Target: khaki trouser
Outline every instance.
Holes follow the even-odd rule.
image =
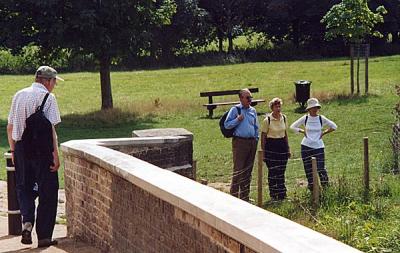
[[[257,142],[255,138],[249,139],[241,138],[237,137],[233,137],[232,141],[233,163],[234,164],[233,169],[232,184],[231,182],[230,194],[243,200],[249,201],[249,194],[251,178],[254,161],[257,147]]]

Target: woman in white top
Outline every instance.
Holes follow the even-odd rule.
[[[287,121],[287,117],[281,113],[282,101],[280,98],[274,98],[268,103],[272,112],[266,115],[261,127],[261,144],[264,151],[264,160],[266,163],[268,170],[268,183],[271,200],[282,200],[286,198],[285,176],[285,172],[288,159],[290,156],[290,151],[288,143],[287,130],[288,126]]]
[[[310,98],[307,102],[307,108],[308,114],[303,116],[293,123],[290,128],[296,132],[304,134],[304,137],[301,143],[301,154],[306,175],[308,182],[308,187],[311,191],[313,183],[311,157],[316,157],[317,161],[317,168],[322,186],[327,186],[329,181],[327,171],[325,167],[325,158],[323,136],[337,129],[337,126],[334,122],[319,114],[321,106],[316,98]],[[303,128],[299,127],[303,126]]]

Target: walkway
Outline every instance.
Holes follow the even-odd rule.
[[[69,253],[73,253],[77,252],[82,253],[96,253],[100,251],[81,242],[78,242],[73,239],[66,237],[67,231],[66,226],[61,224],[56,225],[53,237],[59,241],[58,245],[45,248],[37,249],[37,240],[35,230],[32,235],[33,241],[33,245],[24,245],[20,243],[20,236],[8,236],[8,220],[6,212],[7,208],[7,191],[6,182],[0,180],[0,253],[34,252]],[[58,220],[62,222],[64,215],[64,205],[65,201],[63,192],[61,191],[60,193]]]

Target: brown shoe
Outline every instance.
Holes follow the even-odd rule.
[[[51,246],[59,244],[58,243],[58,241],[57,240],[53,240],[46,238],[48,239],[44,239],[38,240],[38,248],[47,247]]]

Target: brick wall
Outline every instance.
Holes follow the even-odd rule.
[[[105,252],[249,252],[342,252],[359,252],[353,248],[298,224],[221,192],[121,152],[124,148],[113,150],[108,147],[140,145],[141,140],[136,138],[125,139],[87,140],[71,141],[61,144],[64,160],[67,226],[68,236],[88,242]],[[161,139],[152,138],[149,142],[158,143]]]
[[[161,168],[170,170],[176,173],[192,179],[195,177],[193,167],[193,145],[191,139],[183,137],[175,137],[174,141],[147,142],[143,140],[143,143],[130,145],[123,145],[107,146],[110,148],[124,153],[148,162]],[[167,140],[169,137],[161,137],[159,138]]]
[[[97,165],[79,157],[64,154],[65,166],[66,207],[68,223],[68,235],[88,242],[106,252],[192,252],[255,252],[242,244],[183,210],[155,196],[120,177]]]

